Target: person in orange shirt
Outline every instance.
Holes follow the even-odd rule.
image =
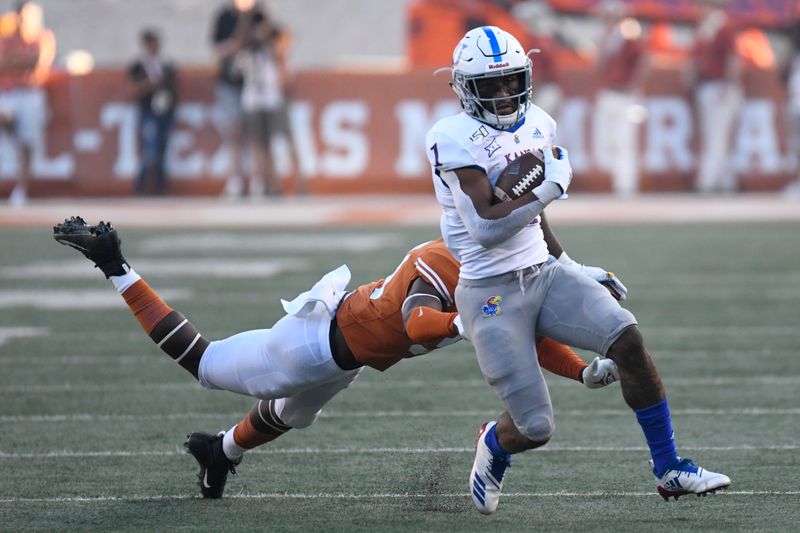
[[[0,134],[7,131],[19,147],[18,179],[8,201],[13,207],[26,203],[31,171],[32,154],[44,133],[47,111],[46,95],[41,86],[46,80],[55,55],[55,38],[52,32],[43,26],[43,9],[32,1],[17,2],[16,11],[3,15],[0,34]]]
[[[440,239],[419,245],[408,252],[394,272],[386,278],[362,285],[349,292],[344,290],[351,276],[346,266],[339,267],[292,301],[281,301],[287,314],[269,329],[246,331],[222,340],[207,341],[182,314],[169,307],[130,266],[122,255],[116,228],[104,222],[92,227],[78,216],[53,227],[55,240],[79,250],[110,279],[150,338],[206,388],[227,390],[260,399],[247,415],[229,430],[215,435],[199,432],[191,433],[184,445],[200,464],[199,483],[203,498],[222,498],[228,472],[234,472],[245,451],[274,440],[291,429],[308,427],[316,420],[325,404],[353,382],[366,365],[382,372],[406,358],[418,356],[461,340],[463,332],[453,298],[460,266]],[[571,348],[546,338],[536,339],[540,365],[554,373],[580,382],[590,389],[602,387],[620,379],[615,364],[609,359],[597,358],[588,366]]]

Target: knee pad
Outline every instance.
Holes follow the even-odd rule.
[[[318,418],[322,411],[320,410],[314,411],[301,409],[297,410],[292,410],[290,404],[280,412],[280,416],[284,423],[293,428],[305,428],[311,426]]]
[[[537,443],[543,444],[550,440],[554,431],[554,422],[552,416],[541,414],[535,414],[528,419],[520,421],[523,423],[515,423],[521,434],[530,440]]]

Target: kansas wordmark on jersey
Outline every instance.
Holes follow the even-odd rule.
[[[433,126],[426,138],[436,196],[443,209],[440,225],[443,237],[448,247],[461,263],[460,276],[465,279],[480,279],[524,268],[545,261],[549,253],[537,217],[520,232],[496,246],[484,248],[470,236],[455,206],[452,189],[460,190],[459,182],[454,170],[467,167],[478,167],[484,169],[493,187],[502,170],[512,161],[524,153],[541,149],[555,142],[556,124],[550,115],[535,105],[531,105],[527,113],[517,126],[507,130],[498,130],[463,113],[442,119]]]

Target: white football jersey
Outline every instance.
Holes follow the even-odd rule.
[[[543,262],[547,259],[548,251],[540,225],[539,215],[521,231],[504,242],[486,249],[470,236],[455,206],[450,187],[459,187],[459,182],[454,170],[466,167],[478,167],[486,173],[493,187],[504,168],[523,153],[541,149],[546,145],[555,144],[556,123],[552,117],[536,105],[531,105],[520,125],[508,130],[497,130],[463,113],[442,119],[433,126],[426,137],[427,152],[433,171],[432,175],[436,196],[443,210],[440,223],[443,237],[449,249],[461,263],[460,276],[466,279],[479,279],[513,271]]]

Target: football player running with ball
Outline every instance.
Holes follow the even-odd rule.
[[[486,423],[480,430],[468,489],[478,510],[486,515],[495,512],[511,455],[545,445],[554,431],[552,402],[538,362],[534,340],[536,335],[599,353],[617,363],[624,400],[633,410],[650,449],[658,492],[666,499],[689,493],[704,494],[730,486],[729,477],[703,469],[677,454],[664,387],[632,314],[620,306],[600,284],[585,276],[559,245],[543,214],[546,206],[566,193],[573,175],[565,148],[552,149],[556,135],[556,123],[546,112],[532,103],[532,62],[515,37],[491,25],[469,30],[455,48],[451,69],[452,85],[464,109],[460,114],[439,120],[431,129],[426,139],[436,197],[442,207],[441,230],[446,245],[462,264],[455,299],[466,337],[473,343],[482,372],[506,408],[498,420]],[[533,151],[544,151],[545,180],[526,195],[504,203],[493,203],[493,187],[501,171],[520,154]]]
[[[389,277],[345,292],[351,275],[346,266],[339,267],[291,302],[282,301],[287,314],[269,329],[246,331],[222,340],[208,341],[184,316],[167,305],[122,256],[117,230],[106,222],[91,226],[78,216],[54,226],[54,239],[74,248],[91,260],[115,286],[149,337],[205,388],[231,391],[260,399],[245,417],[228,431],[215,435],[199,432],[190,434],[185,445],[200,465],[199,484],[203,497],[221,498],[229,472],[234,472],[245,451],[274,440],[291,429],[308,427],[317,419],[323,406],[354,380],[366,365],[382,372],[403,359],[419,355],[460,340],[461,328],[453,297],[460,267],[440,239],[413,248]],[[585,384],[589,388],[598,388],[617,381],[616,367],[612,360],[596,358],[589,366],[568,347],[547,339],[538,339],[537,350],[543,368]]]

